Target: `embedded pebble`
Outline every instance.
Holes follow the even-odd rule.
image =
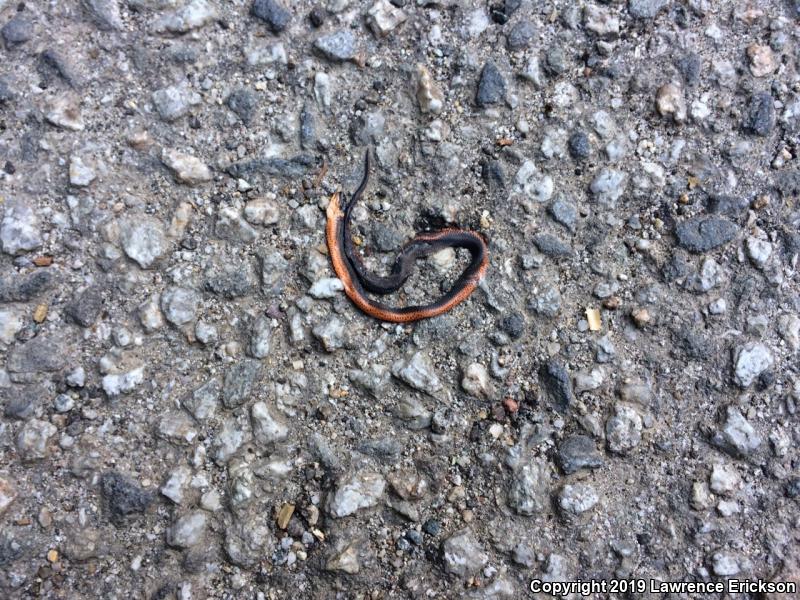
[[[177,181],[190,185],[196,185],[210,181],[212,178],[212,173],[208,166],[196,157],[189,154],[182,153],[173,149],[167,150],[165,149],[162,155],[162,160],[167,167],[173,172]]]
[[[386,483],[384,479],[377,473],[366,471],[352,473],[353,474],[339,482],[328,503],[328,512],[332,517],[341,518],[352,514],[359,510],[376,506],[383,495]]]

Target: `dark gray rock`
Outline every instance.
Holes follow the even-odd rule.
[[[11,419],[26,420],[34,416],[36,409],[42,404],[42,400],[48,392],[43,385],[35,384],[28,385],[13,385],[4,388],[0,388],[0,398],[4,403],[4,408],[3,412],[4,416]]]
[[[262,159],[257,159],[236,163],[228,167],[227,171],[231,176],[246,178],[253,175],[261,175],[271,177],[277,176],[291,178],[303,176],[316,166],[317,162],[313,156],[308,154],[301,154],[289,159],[275,157]]]
[[[523,315],[518,312],[514,312],[503,317],[500,322],[500,329],[506,333],[513,339],[518,339],[523,335],[525,328],[525,320]]]
[[[252,9],[252,14],[267,23],[273,33],[279,33],[285,30],[291,19],[291,12],[275,0],[255,0]]]
[[[752,95],[747,107],[743,123],[743,129],[746,131],[762,137],[768,136],[774,127],[776,120],[776,114],[774,106],[774,100],[772,96],[769,92],[760,92]]]
[[[684,85],[687,87],[694,87],[699,81],[702,68],[702,59],[697,53],[690,53],[677,61],[676,66],[683,77]]]
[[[480,77],[476,97],[476,102],[479,107],[486,107],[503,101],[506,94],[506,83],[504,78],[500,71],[494,63],[490,61],[484,64]]]
[[[583,160],[588,158],[591,153],[591,147],[588,135],[583,130],[577,130],[570,135],[568,142],[568,148],[571,156],[577,160]]]
[[[58,371],[64,367],[66,363],[65,349],[60,342],[51,336],[40,335],[24,343],[16,345],[8,354],[7,367],[10,372],[23,373]]]
[[[733,217],[738,217],[743,215],[749,207],[749,202],[747,198],[742,196],[720,195],[714,195],[709,198],[707,204],[708,212]]]
[[[128,515],[135,513],[144,513],[153,501],[153,495],[142,488],[136,483],[116,471],[110,471],[103,474],[100,481],[100,488],[113,520],[118,521]]]
[[[245,125],[249,125],[256,113],[257,105],[257,97],[253,92],[245,88],[240,88],[233,91],[226,100],[226,104],[242,121]]]
[[[595,469],[603,466],[605,462],[593,439],[584,435],[575,435],[566,438],[558,445],[558,454],[559,462],[564,472],[569,475],[582,469]]]
[[[260,372],[261,363],[257,360],[245,359],[229,368],[225,376],[222,393],[222,398],[224,406],[228,408],[233,408],[241,405],[249,398],[252,387]]]
[[[514,13],[518,10],[522,3],[522,0],[506,0],[491,6],[491,18],[497,23],[502,25],[506,23]]]
[[[670,0],[629,0],[628,9],[632,17],[639,19],[654,19],[658,13],[669,4]]]
[[[564,365],[557,361],[551,360],[541,366],[538,373],[540,386],[547,396],[554,408],[560,412],[565,412],[575,401],[571,378]]]
[[[514,25],[510,31],[507,38],[507,43],[509,50],[514,51],[521,50],[527,48],[531,43],[536,34],[536,29],[533,23],[527,20],[523,20]]]
[[[542,254],[554,258],[566,257],[572,255],[572,250],[569,245],[551,234],[542,233],[534,236],[533,241],[534,244]]]
[[[103,304],[102,289],[95,285],[88,288],[73,299],[65,308],[65,314],[72,320],[83,327],[89,327],[94,324],[103,308]]]
[[[729,242],[736,236],[739,228],[733,223],[725,219],[714,216],[702,216],[689,219],[678,224],[676,228],[676,233],[679,245],[693,253],[703,253]]]
[[[316,141],[316,125],[314,112],[310,104],[306,102],[300,114],[300,143],[302,148],[306,150],[313,147]]]
[[[371,229],[371,238],[376,248],[382,252],[390,252],[398,250],[406,241],[403,235],[398,230],[379,222],[374,224]]]
[[[17,15],[6,23],[0,30],[0,35],[2,35],[6,48],[9,50],[30,40],[33,35],[33,25],[29,19],[22,15]]]
[[[505,188],[505,175],[500,161],[496,160],[488,160],[483,162],[482,167],[482,177],[490,193],[497,193],[503,191]]]
[[[50,270],[40,269],[25,275],[13,275],[6,277],[0,278],[0,302],[4,303],[13,302],[26,302],[38,296],[51,288],[54,282],[54,278]]]

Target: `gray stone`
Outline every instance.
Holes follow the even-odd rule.
[[[179,327],[191,322],[196,318],[197,310],[200,299],[199,295],[193,290],[183,287],[173,286],[168,288],[162,293],[161,298],[160,305],[166,319],[173,324]]]
[[[507,39],[508,50],[517,51],[527,48],[531,43],[536,34],[536,29],[533,23],[527,20],[522,20],[512,27],[508,34]]]
[[[421,352],[416,352],[410,358],[397,361],[392,366],[392,374],[397,378],[403,381],[413,388],[429,394],[434,394],[442,388],[441,382],[429,357]]]
[[[256,95],[250,90],[246,88],[238,88],[231,93],[226,100],[226,104],[241,120],[245,125],[249,125],[256,113],[258,104]]]
[[[100,477],[100,489],[109,511],[113,520],[119,520],[129,515],[137,513],[144,513],[152,503],[153,495],[144,489],[136,482],[116,471],[107,471]]]
[[[752,95],[746,109],[743,124],[744,130],[753,134],[764,137],[769,135],[775,126],[776,118],[776,112],[774,106],[774,100],[772,96],[769,92],[759,92]]]
[[[54,280],[52,272],[47,269],[40,269],[30,273],[24,274],[15,273],[8,277],[0,277],[0,302],[4,303],[11,302],[26,302],[37,297],[48,290],[53,286]]]
[[[407,17],[406,13],[398,7],[394,6],[387,0],[377,0],[368,11],[367,16],[367,24],[375,36],[380,38],[385,37],[400,25],[406,21]]]
[[[603,456],[598,450],[593,439],[584,435],[575,435],[564,439],[558,446],[558,456],[559,462],[564,472],[569,475],[582,469],[596,469],[602,467],[605,463]]]
[[[101,383],[104,390],[109,397],[114,397],[132,392],[136,387],[144,381],[144,367],[142,366],[127,372],[111,374],[104,376]]]
[[[6,48],[10,50],[17,46],[29,41],[32,37],[34,32],[34,28],[32,22],[22,14],[18,14],[7,22],[0,30],[0,35],[2,35]]]
[[[569,245],[553,235],[545,233],[539,233],[534,236],[532,241],[539,251],[546,256],[553,258],[560,258],[567,257],[572,255],[572,249]]]
[[[540,462],[530,461],[518,466],[513,473],[507,496],[508,505],[519,514],[527,516],[547,512],[549,505],[549,473],[546,465]]]
[[[17,199],[5,201],[4,206],[4,213],[0,228],[0,242],[5,253],[13,255],[34,250],[43,245],[37,216],[30,203]]]
[[[190,154],[183,153],[173,149],[164,149],[162,153],[162,161],[172,172],[176,180],[187,185],[198,185],[212,180],[213,175],[209,167],[200,159]]]
[[[327,352],[333,352],[344,347],[346,337],[345,324],[338,317],[332,317],[312,329],[313,336],[320,341]]]
[[[144,215],[122,217],[119,221],[119,236],[120,242],[126,255],[137,263],[143,269],[149,268],[167,252],[168,246],[163,224],[156,218]]]
[[[773,251],[773,247],[771,243],[766,240],[752,236],[749,236],[745,242],[745,246],[748,257],[755,266],[763,269],[766,265]]]
[[[122,22],[118,0],[82,0],[83,5],[100,30],[119,30],[123,28],[123,22]]]
[[[620,22],[618,17],[613,15],[610,8],[602,7],[591,4],[587,4],[584,9],[584,17],[583,21],[586,29],[602,37],[612,38],[618,36],[620,29]]]
[[[249,398],[252,387],[260,373],[261,364],[258,360],[246,359],[237,363],[229,368],[225,376],[222,394],[224,407],[233,408],[241,405]]]
[[[319,37],[314,43],[314,48],[318,50],[324,57],[331,61],[338,62],[350,61],[356,58],[358,54],[358,49],[355,35],[349,29],[341,30]]]
[[[337,278],[323,278],[314,282],[308,292],[309,295],[318,299],[327,299],[337,297],[344,287],[341,281]]]
[[[101,286],[94,285],[89,287],[75,297],[65,308],[65,314],[75,322],[83,327],[90,327],[95,323],[103,308],[103,299]]]
[[[624,172],[608,168],[604,168],[594,179],[590,185],[590,189],[593,195],[595,200],[603,206],[612,207],[616,206],[616,201],[621,197],[625,190],[625,185],[627,177]]]
[[[230,300],[250,295],[256,288],[258,282],[255,270],[250,260],[241,260],[239,261],[225,262],[220,266],[211,268],[205,273],[206,279],[205,285],[206,289],[220,296]]]
[[[243,568],[251,568],[258,564],[266,556],[272,556],[275,540],[268,526],[260,520],[241,519],[226,527],[224,546],[225,553],[230,563]]]
[[[6,366],[10,372],[15,373],[50,372],[62,369],[66,363],[65,348],[54,336],[40,335],[30,340],[13,347],[8,355]]]
[[[725,421],[718,432],[712,437],[712,442],[734,456],[741,456],[746,457],[752,454],[761,446],[762,438],[736,407],[727,407]]]
[[[482,108],[502,102],[505,98],[506,92],[506,83],[504,77],[494,62],[489,61],[485,63],[480,76],[475,100],[478,106]]]
[[[202,320],[198,320],[195,325],[195,336],[199,342],[205,345],[215,344],[219,338],[217,327]]]
[[[167,544],[174,547],[183,548],[187,548],[195,545],[201,541],[205,533],[206,528],[207,518],[204,511],[194,511],[182,516],[175,521],[172,526],[167,529],[166,536]]]
[[[489,561],[489,557],[471,529],[464,529],[452,535],[442,543],[442,549],[445,571],[462,579],[477,575]]]
[[[262,359],[269,355],[271,346],[272,330],[270,320],[263,316],[259,316],[254,322],[251,328],[250,335],[249,345],[248,349],[250,356],[258,359]]]
[[[688,219],[678,224],[676,228],[676,234],[679,245],[693,253],[703,253],[720,246],[732,240],[738,232],[738,227],[733,223],[720,217],[712,216],[701,216]]]
[[[222,385],[218,378],[211,378],[201,386],[185,397],[182,402],[183,407],[187,410],[199,421],[213,418],[216,412],[220,399],[222,391]]]
[[[269,444],[282,441],[286,439],[289,431],[287,426],[275,413],[274,409],[270,409],[265,402],[258,402],[253,405],[251,411],[251,419],[254,439],[262,444]]]
[[[643,427],[642,419],[637,410],[632,407],[617,403],[615,406],[613,415],[607,420],[605,428],[608,447],[610,451],[619,454],[627,454],[641,443],[641,435]]]
[[[254,242],[258,237],[258,232],[241,217],[239,211],[232,207],[222,207],[219,211],[217,220],[215,224],[215,233],[218,238],[225,239],[238,244],[248,244]]]
[[[628,5],[628,10],[632,17],[639,19],[654,19],[660,11],[669,5],[670,0],[629,0]]]
[[[160,489],[161,494],[173,501],[176,504],[180,505],[184,504],[187,499],[186,492],[192,476],[192,471],[189,467],[181,466],[172,471],[165,482]]]
[[[736,348],[734,363],[734,378],[737,385],[743,388],[749,387],[761,374],[771,368],[775,362],[771,351],[764,344],[757,342],[750,342]]]
[[[57,433],[57,428],[49,422],[36,419],[32,419],[24,423],[17,436],[16,441],[16,449],[22,461],[29,462],[44,459],[47,453],[47,448],[49,440]]]
[[[547,396],[552,406],[560,412],[566,412],[575,401],[570,375],[563,364],[555,360],[551,360],[541,366],[538,373],[540,386]]]
[[[172,410],[165,413],[160,419],[158,424],[157,433],[161,438],[177,445],[188,445],[192,443],[197,436],[197,432],[192,421],[183,411]]]
[[[599,501],[599,497],[595,489],[591,484],[579,482],[577,483],[564,485],[559,495],[558,502],[559,508],[564,515],[569,518],[578,516],[592,509]]]
[[[153,30],[158,33],[170,32],[171,33],[185,33],[203,26],[217,18],[217,11],[209,0],[192,0],[180,8],[159,18],[154,22]]]
[[[199,104],[202,98],[184,84],[167,87],[153,92],[152,96],[152,100],[158,113],[162,120],[169,122],[174,121],[187,114],[192,106]]]
[[[255,0],[252,7],[252,14],[265,22],[273,33],[279,33],[285,30],[291,19],[291,13],[280,3],[275,0]]]
[[[341,518],[352,514],[361,509],[374,507],[378,505],[383,495],[386,483],[380,474],[368,471],[359,471],[342,478],[338,483],[328,502],[328,512],[332,517]]]
[[[489,398],[493,396],[493,387],[490,382],[488,373],[485,367],[479,363],[471,363],[464,371],[464,375],[461,382],[461,387],[467,394],[476,398]]]
[[[559,289],[554,286],[549,286],[539,291],[528,303],[529,308],[538,315],[551,318],[555,317],[559,314],[562,302],[562,298]]]

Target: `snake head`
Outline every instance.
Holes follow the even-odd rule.
[[[340,192],[336,191],[330,198],[326,213],[328,219],[338,219],[343,217],[344,215],[341,208],[340,196],[341,196]]]

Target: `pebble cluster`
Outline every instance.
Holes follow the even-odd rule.
[[[729,577],[800,581],[800,274],[800,0],[550,0],[93,0],[50,2],[0,0],[0,598],[348,598],[523,598],[531,578],[554,581],[639,577],[670,581],[715,581]],[[385,273],[399,248],[419,231],[453,225],[482,232],[491,248],[488,275],[470,299],[439,318],[401,326],[373,321],[347,301],[326,257],[324,210],[333,191],[356,189],[367,147],[376,157],[372,183],[353,215],[355,243],[369,268]],[[429,303],[458,276],[468,258],[450,249],[427,258],[391,304]]]

